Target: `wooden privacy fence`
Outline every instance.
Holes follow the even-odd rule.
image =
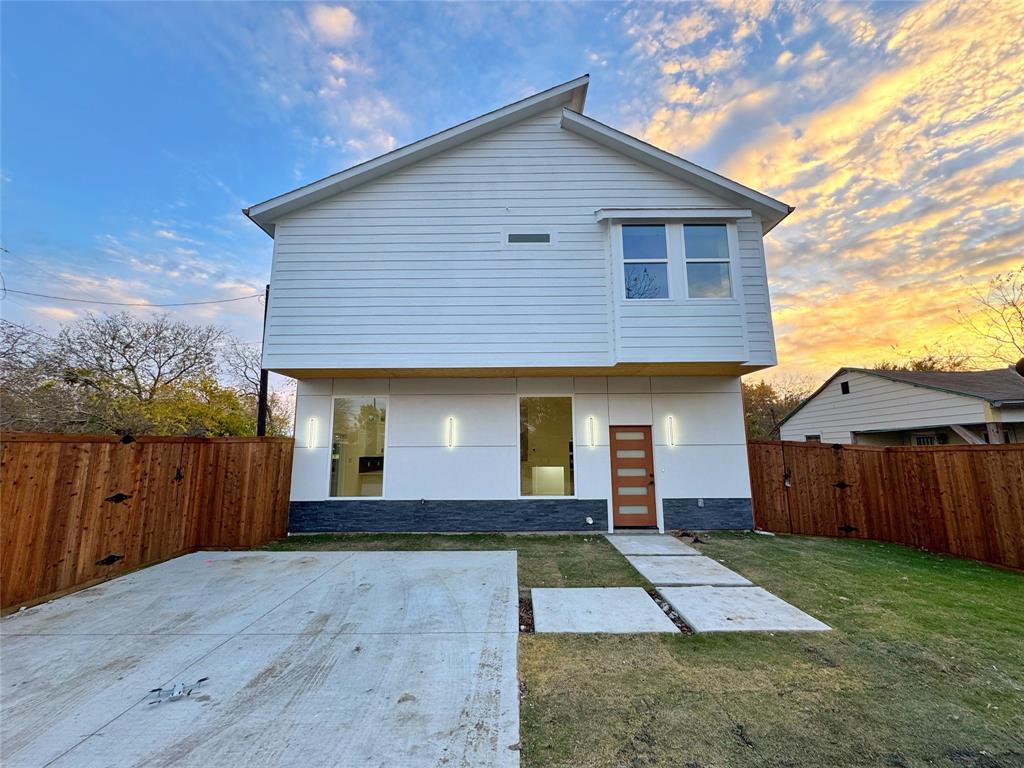
[[[1024,444],[990,446],[876,447],[811,443],[751,441],[748,446],[755,524],[763,530],[825,536],[844,536],[888,541],[1024,569]]]
[[[217,438],[141,437],[127,443],[114,436],[9,433],[1,435],[0,497],[0,607],[5,608],[105,579],[135,568],[203,548],[247,548],[286,534],[293,441],[289,438]]]

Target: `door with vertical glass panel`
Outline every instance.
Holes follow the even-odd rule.
[[[657,525],[651,426],[610,426],[613,521],[615,527],[640,527]]]

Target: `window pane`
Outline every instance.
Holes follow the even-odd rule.
[[[571,397],[525,397],[520,400],[520,480],[521,494],[525,496],[573,496],[572,401]]]
[[[623,257],[627,260],[654,260],[667,258],[667,250],[664,225],[623,225],[622,229],[623,251]]]
[[[668,298],[668,280],[667,263],[632,263],[626,262],[625,267],[625,298],[630,299],[645,299]]]
[[[728,263],[701,263],[686,263],[687,270],[688,290],[690,298],[729,298],[731,294],[731,287]]]
[[[684,241],[686,259],[729,259],[728,243],[725,225],[711,224],[707,225],[684,225]]]
[[[386,398],[363,397],[350,397],[335,399],[331,449],[330,496],[382,496],[383,484],[384,446],[386,407]]]
[[[510,233],[508,236],[508,243],[550,243],[551,237],[549,233]]]

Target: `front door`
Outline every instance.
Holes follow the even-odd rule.
[[[610,426],[610,435],[612,486],[613,523],[615,527],[644,527],[657,525],[654,471],[651,426]]]

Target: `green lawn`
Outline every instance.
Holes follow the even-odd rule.
[[[295,536],[269,543],[264,549],[283,550],[518,550],[518,580],[520,589],[539,587],[623,586],[643,586],[647,583],[601,535],[556,535],[474,534],[452,535],[410,534],[344,534]]]
[[[835,628],[831,633],[674,636],[521,636],[520,669],[526,691],[521,710],[524,766],[821,766],[946,766],[986,768],[1024,766],[1024,576],[966,561],[873,542],[711,533],[700,549]]]

